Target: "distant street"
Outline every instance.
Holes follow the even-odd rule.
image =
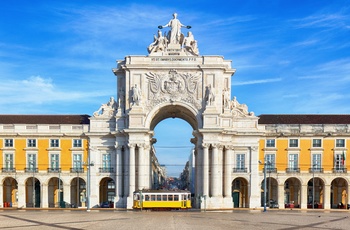
[[[191,230],[196,229],[200,230],[227,229],[282,229],[286,230],[291,229],[349,229],[350,223],[350,212],[346,211],[316,211],[272,210],[267,212],[243,210],[225,211],[209,211],[205,212],[189,211],[154,212],[146,211],[141,212],[137,211],[121,211],[103,210],[99,211],[95,210],[88,212],[80,210],[73,211],[69,210],[44,210],[40,211],[26,210],[2,210],[0,213],[0,228],[3,229],[148,229],[152,230],[163,229],[186,229]]]

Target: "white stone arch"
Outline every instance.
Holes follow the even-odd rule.
[[[193,129],[193,130],[197,130],[198,128],[202,127],[202,120],[200,116],[200,114],[197,109],[196,109],[192,106],[182,102],[165,102],[167,103],[160,104],[154,107],[147,115],[145,123],[145,127],[149,128],[150,130],[154,130],[154,127],[158,124],[163,120],[169,118],[178,118],[182,119],[188,123],[190,124]]]

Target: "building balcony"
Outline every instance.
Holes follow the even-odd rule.
[[[38,173],[38,168],[24,168],[25,172],[28,173]]]
[[[8,167],[10,168],[2,168],[2,172],[7,173],[5,172],[9,173],[16,172],[16,169],[14,168]]]
[[[300,173],[300,168],[286,168],[286,173]]]
[[[99,168],[99,172],[102,173],[114,173],[114,168]]]
[[[233,168],[233,173],[246,173],[247,172],[247,168]]]
[[[332,172],[335,173],[347,173],[347,168],[343,168],[339,167],[337,168],[332,168]]]
[[[277,173],[277,168],[266,168],[266,173]],[[262,169],[265,170],[265,168]]]
[[[49,173],[60,173],[61,172],[61,168],[48,168],[47,171]]]
[[[84,168],[70,168],[70,172],[73,173],[84,173]]]
[[[309,168],[309,173],[323,173],[324,171],[324,169],[322,168]]]

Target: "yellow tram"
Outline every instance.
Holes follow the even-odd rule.
[[[159,190],[141,190],[133,192],[133,209],[149,209],[160,210],[183,209],[191,209],[191,194],[189,191],[177,190],[179,191]]]

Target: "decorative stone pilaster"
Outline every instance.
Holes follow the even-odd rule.
[[[224,169],[225,169],[224,180],[225,181],[224,186],[224,197],[231,197],[232,195],[231,189],[232,185],[231,173],[232,167],[232,158],[233,146],[225,146],[225,161],[224,159],[225,164]]]
[[[209,195],[209,160],[209,146],[208,144],[204,144],[202,145],[203,149],[203,195]]]

